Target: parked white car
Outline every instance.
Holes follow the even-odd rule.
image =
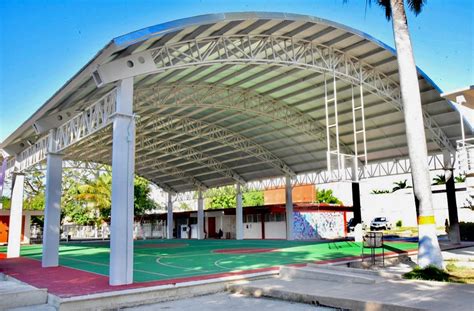
[[[370,224],[370,230],[390,230],[392,227],[391,223],[388,221],[386,217],[377,217],[373,219]]]

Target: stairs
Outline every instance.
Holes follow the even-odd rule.
[[[0,274],[0,310],[13,310],[17,311],[24,310],[34,310],[51,311],[56,309],[54,307],[47,305],[48,294],[46,289],[40,289],[11,279],[6,277],[2,274]]]

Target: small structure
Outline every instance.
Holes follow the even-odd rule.
[[[45,212],[36,210],[23,210],[23,214],[21,218],[21,229],[20,242],[28,245],[31,241],[32,236],[32,232],[30,231],[31,227],[31,220],[32,216],[43,216]],[[6,244],[9,238],[10,214],[10,209],[0,209],[0,244]]]
[[[384,265],[384,241],[383,232],[379,231],[370,231],[365,233],[363,237],[362,248],[362,260],[363,262],[366,258],[364,250],[369,249],[370,251],[370,261],[373,266],[376,262],[377,253],[377,249],[381,249],[382,259],[382,265]]]
[[[293,209],[293,231],[295,240],[313,240],[341,238],[347,236],[347,221],[352,215],[352,207],[325,204],[309,203],[295,203]],[[243,207],[243,239],[287,239],[286,231],[286,210],[284,204],[275,204],[271,205],[248,207]],[[204,230],[207,238],[218,238],[218,231],[222,230],[224,239],[235,239],[236,208],[204,210]],[[173,238],[196,238],[197,211],[173,212]],[[158,216],[159,221],[166,221],[166,212]],[[147,219],[154,219],[153,215],[148,215]]]

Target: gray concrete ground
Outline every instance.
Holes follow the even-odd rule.
[[[404,256],[398,258],[392,258],[386,261],[387,267],[378,266],[368,270],[355,269],[341,266],[332,268],[315,265],[309,265],[304,268],[288,268],[294,270],[281,274],[279,278],[275,278],[253,281],[247,284],[231,286],[231,291],[251,295],[257,295],[300,302],[318,302],[325,305],[356,310],[474,310],[474,285],[408,280],[402,279],[401,275],[412,270],[416,263],[416,256],[412,258]],[[464,263],[468,266],[474,262],[474,246],[443,251],[443,258],[456,265]],[[358,281],[356,276],[353,281],[347,276],[353,276],[355,272],[364,278],[372,278],[374,283]],[[326,277],[328,272],[333,273],[331,278]],[[355,263],[355,266],[363,266],[359,264]]]
[[[359,310],[447,310],[473,310],[474,302],[474,285],[451,284],[439,282],[431,282],[388,279],[384,282],[378,282],[374,284],[359,284],[319,280],[298,279],[288,280],[273,278],[275,279],[259,280],[233,289],[236,291],[251,294],[303,302],[316,301],[322,304],[335,307]]]
[[[448,263],[452,263],[458,266],[461,266],[465,267],[472,268],[474,269],[474,247],[467,247],[465,248],[464,248],[448,250],[442,252],[443,258],[445,260],[445,264]]]
[[[202,296],[180,300],[159,303],[143,306],[123,309],[121,310],[136,311],[169,310],[192,310],[215,311],[233,310],[234,311],[268,310],[277,311],[285,311],[289,310],[296,311],[329,311],[335,309],[322,307],[305,304],[272,299],[264,298],[255,298],[244,296],[239,294],[219,293],[217,294]]]

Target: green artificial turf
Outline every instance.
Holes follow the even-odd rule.
[[[161,280],[254,269],[265,268],[281,265],[303,263],[361,255],[361,247],[359,243],[349,242],[325,242],[303,241],[267,240],[245,240],[241,241],[231,240],[147,240],[134,242],[134,282],[141,282]],[[69,243],[59,245],[60,265],[108,276],[109,247],[107,242],[90,242],[88,243]],[[41,260],[42,245],[30,245],[21,247],[21,256]],[[243,254],[214,253],[215,250],[243,249],[250,248],[265,248],[276,249],[271,252]],[[416,243],[386,243],[386,252],[390,251],[401,252],[418,248]],[[6,247],[0,247],[0,252],[6,252]],[[382,249],[378,249],[376,253],[380,253]]]

